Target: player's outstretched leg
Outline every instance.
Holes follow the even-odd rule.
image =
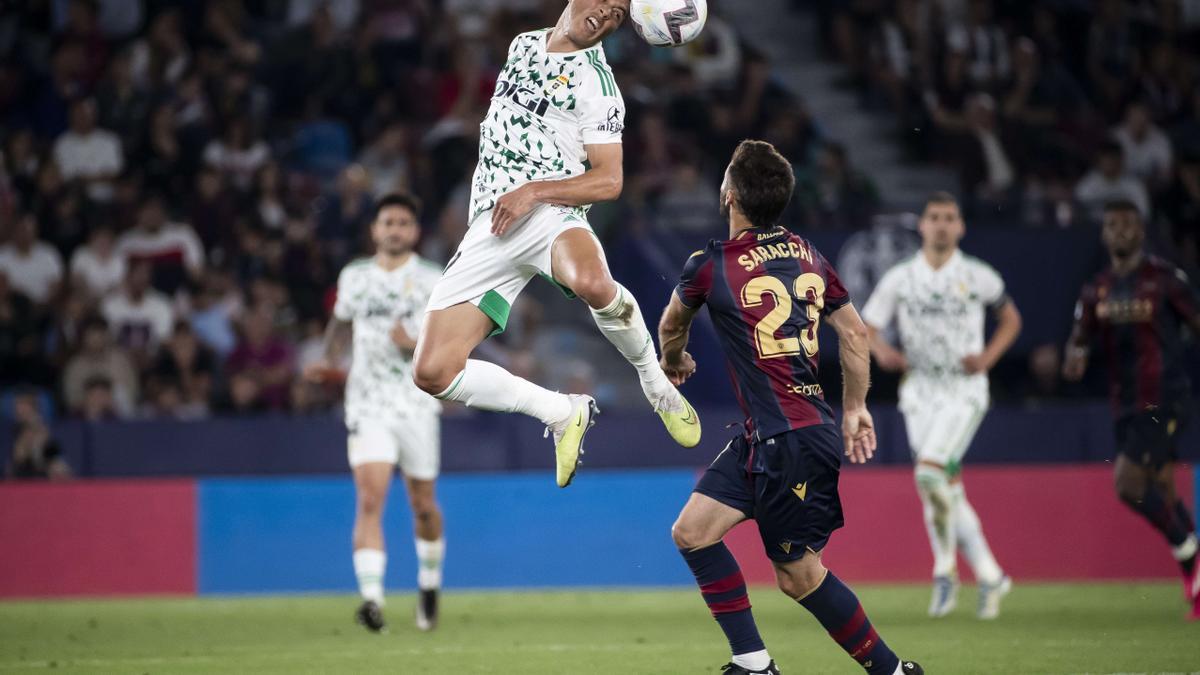
[[[954,502],[956,536],[958,548],[962,551],[971,566],[979,586],[979,598],[977,616],[981,619],[989,620],[998,617],[1001,600],[1011,591],[1012,581],[1002,570],[994,557],[985,537],[977,514],[967,499],[963,482],[959,479],[951,484],[952,495]]]
[[[353,468],[357,505],[353,537],[353,564],[361,596],[363,600],[355,615],[356,621],[372,632],[381,632],[386,630],[382,609],[385,603],[384,594],[384,578],[387,559],[382,528],[382,517],[393,468],[393,464],[381,462],[369,462]]]
[[[408,493],[414,521],[415,548],[418,567],[417,579],[418,597],[415,615],[415,623],[418,630],[429,631],[437,627],[439,599],[445,550],[442,513],[434,495],[434,481],[406,479]]]
[[[838,644],[871,675],[923,675],[923,669],[915,662],[901,661],[877,633],[856,595],[822,564],[819,554],[809,551],[800,559],[786,563],[776,562],[775,567],[779,587],[787,595],[795,600],[815,617]]]
[[[439,399],[456,401],[481,410],[526,414],[540,420],[553,432],[556,443],[557,484],[562,488],[569,484],[577,467],[585,434],[598,412],[591,397],[567,395],[550,391],[515,375],[495,364],[468,358],[470,354],[487,336],[493,328],[492,320],[474,305],[464,303],[444,309],[430,312],[423,326],[414,357],[414,380],[418,387]]]
[[[560,235],[555,242],[552,254],[552,267],[556,280],[569,288],[589,306],[597,326],[604,335],[637,371],[642,389],[647,399],[662,419],[672,438],[683,447],[695,447],[700,441],[701,427],[695,410],[670,382],[659,365],[654,344],[636,300],[630,292],[611,278],[602,249],[591,232],[581,228],[573,228]]]
[[[731,662],[722,670],[728,675],[779,673],[770,657],[761,638],[753,617],[744,579],[737,562],[721,539],[728,530],[746,517],[742,513],[707,496],[693,493],[672,529],[672,538],[693,574],[708,608],[728,639],[732,655]]]
[[[945,468],[919,459],[915,473],[917,488],[922,502],[924,519],[934,557],[934,568],[933,573],[934,585],[929,611],[930,617],[942,617],[953,611],[957,602],[958,582],[956,568],[957,545],[956,540],[956,516],[950,479]]]
[[[1184,582],[1185,594],[1192,607],[1190,619],[1200,619],[1200,571],[1197,566],[1198,543],[1191,515],[1175,494],[1173,464],[1169,463],[1157,470],[1137,464],[1122,454],[1117,457],[1115,469],[1115,485],[1118,496],[1126,505],[1140,515],[1162,534],[1171,547],[1173,556],[1180,566]]]

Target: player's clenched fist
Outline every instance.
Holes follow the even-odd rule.
[[[692,356],[688,352],[684,351],[679,356],[674,359],[669,361],[664,355],[659,364],[673,385],[678,386],[682,384],[696,372],[696,364]]]
[[[501,236],[513,228],[515,224],[531,212],[535,206],[539,203],[536,194],[536,183],[528,183],[501,196],[497,201],[492,213],[492,235]]]
[[[852,463],[865,463],[872,458],[876,447],[876,437],[872,417],[866,408],[854,410],[846,409],[843,416],[843,437],[845,448],[845,453]]]

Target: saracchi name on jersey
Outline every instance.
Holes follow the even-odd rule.
[[[518,35],[510,45],[507,61],[499,75],[488,112],[480,128],[479,160],[472,183],[471,219],[491,209],[500,196],[528,182],[557,179],[582,174],[586,169],[586,145],[620,142],[624,124],[624,104],[601,45],[573,52],[548,52],[547,47],[551,28]]]
[[[352,363],[346,386],[345,403],[346,423],[352,429],[365,421],[389,422],[413,414],[436,414],[440,409],[439,403],[416,387],[411,378],[411,357],[403,353],[392,341],[391,331],[398,322],[411,337],[418,336],[430,294],[441,275],[438,268],[414,254],[406,263],[391,271],[385,270],[370,258],[349,263],[339,275],[334,315],[339,320],[353,322]]]
[[[759,441],[795,429],[835,421],[818,380],[818,329],[821,318],[851,302],[848,294],[831,265],[805,240],[782,227],[744,230],[734,240],[712,241],[688,260],[675,293],[683,304],[694,309],[706,304],[726,356],[737,399],[747,417],[747,429]]]
[[[1076,307],[1076,320],[1078,333],[1099,347],[1107,362],[1113,409],[1119,416],[1184,403],[1190,395],[1190,386],[1184,362],[1185,326],[1200,313],[1200,299],[1182,271],[1162,259],[1148,255],[1137,268],[1122,277],[1109,268],[1084,287]]]

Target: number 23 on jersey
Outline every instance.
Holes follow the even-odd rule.
[[[826,286],[825,280],[816,273],[808,272],[797,277],[790,292],[783,280],[775,276],[765,275],[752,278],[741,290],[741,301],[744,308],[755,308],[763,305],[765,297],[770,296],[774,306],[755,326],[755,342],[760,360],[805,354],[808,358],[818,354],[818,330],[821,312],[824,307]],[[809,321],[807,326],[797,326],[798,336],[780,337],[777,332],[792,318],[793,299],[804,303]]]

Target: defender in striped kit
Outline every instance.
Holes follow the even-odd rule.
[[[705,472],[672,529],[673,540],[695,577],[707,605],[727,637],[733,657],[723,670],[729,675],[779,674],[757,630],[741,569],[721,539],[741,520],[755,519],[767,555],[774,564],[780,589],[812,614],[847,653],[872,675],[918,675],[924,671],[915,662],[902,662],[878,635],[854,593],[822,565],[821,554],[833,531],[843,526],[838,480],[843,450],[854,462],[866,462],[875,450],[875,431],[865,402],[869,377],[868,334],[836,272],[811,244],[778,224],[795,186],[791,165],[767,142],[744,141],[736,150],[721,188],[721,212],[729,223],[729,239],[713,242],[690,258],[659,326],[663,370],[679,385],[693,374],[697,365],[685,350],[692,319],[706,304],[727,359],[735,390],[746,417],[746,430],[731,441]],[[818,382],[818,325],[824,319],[837,331],[845,381],[841,435]]]

